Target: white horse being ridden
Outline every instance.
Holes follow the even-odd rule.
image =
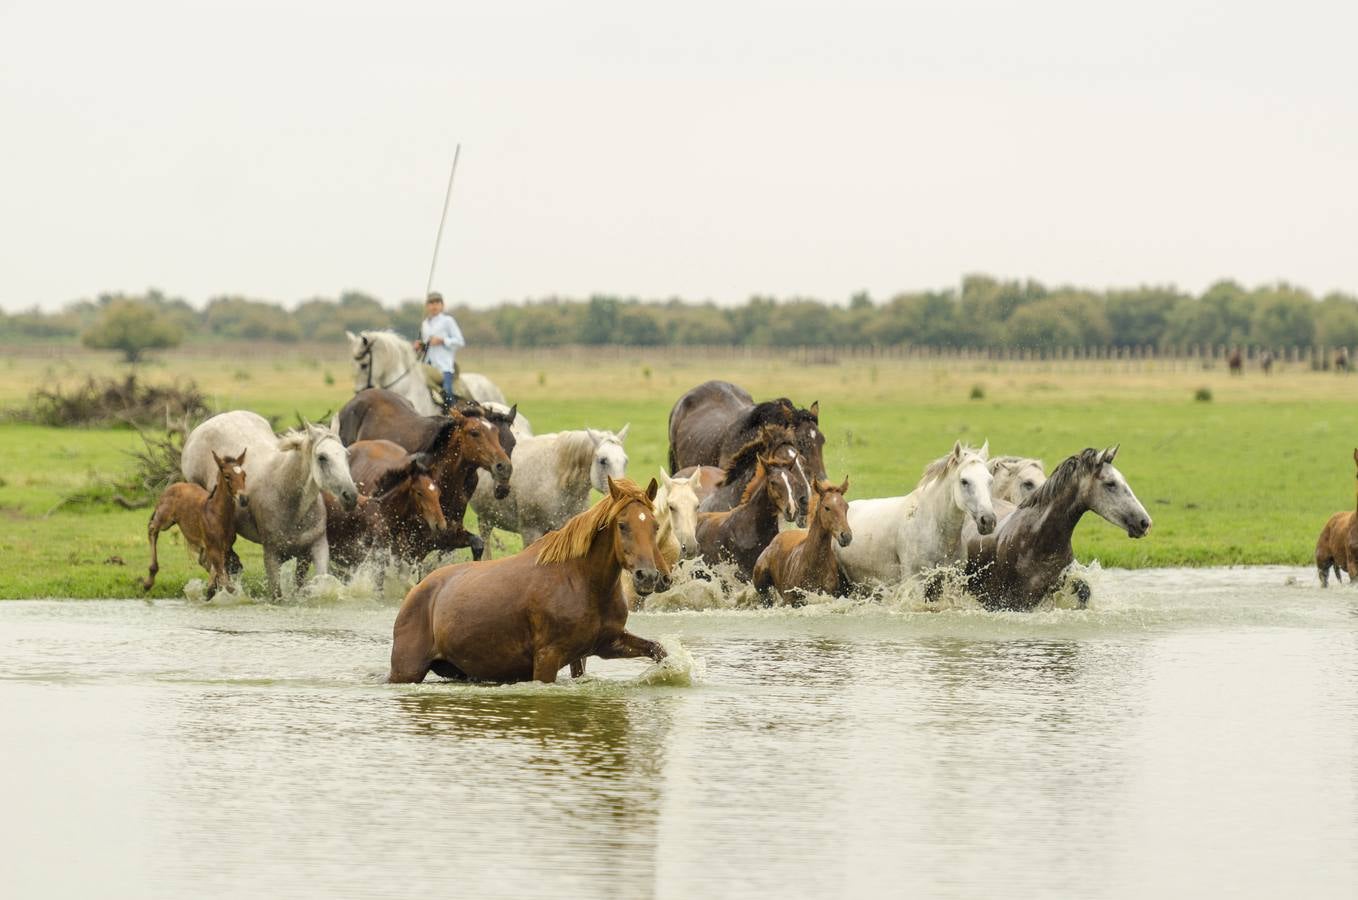
[[[588,508],[590,487],[607,494],[609,477],[616,479],[624,476],[628,459],[623,444],[630,426],[626,425],[617,433],[591,429],[569,431],[526,437],[517,443],[511,456],[514,472],[508,496],[497,500],[493,493],[494,483],[488,478],[480,478],[470,503],[478,518],[478,529],[489,550],[492,528],[518,532],[526,546]]]
[[[272,597],[280,594],[279,568],[286,559],[297,558],[297,578],[300,583],[310,564],[318,575],[327,573],[329,559],[323,491],[337,496],[348,509],[356,504],[358,493],[349,471],[347,451],[338,438],[336,422],[327,427],[309,424],[277,438],[267,421],[253,412],[238,410],[216,415],[197,426],[185,441],[180,465],[185,479],[212,490],[218,473],[212,453],[238,455],[244,447],[249,451],[245,466],[251,501],[248,508],[236,508],[236,527],[239,536],[263,545],[265,568]]]
[[[426,366],[418,360],[410,343],[393,331],[367,330],[356,335],[347,331],[355,378],[355,392],[374,386],[390,390],[406,398],[421,415],[431,415],[440,411],[432,397],[425,373]],[[488,378],[480,374],[463,372],[459,377],[460,384],[454,386],[455,394],[482,402],[506,403],[504,395]]]
[[[657,527],[657,544],[672,572],[680,559],[696,556],[698,552],[696,533],[697,518],[700,501],[694,489],[695,485],[693,476],[676,478],[669,475],[662,466],[660,470],[660,485],[652,504]],[[624,571],[620,579],[623,592],[629,608],[635,608],[638,598],[629,571]]]
[[[981,534],[989,534],[997,524],[991,496],[992,475],[987,467],[988,441],[979,451],[956,443],[950,454],[928,465],[916,489],[907,496],[851,501],[848,519],[854,538],[850,546],[834,548],[849,580],[855,584],[888,583],[908,578],[930,568],[963,560],[962,527],[968,517],[975,519]]]

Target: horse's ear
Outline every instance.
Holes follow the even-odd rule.
[[[216,464],[220,468],[223,464],[223,458],[217,454],[215,450],[211,450],[211,454]]]
[[[842,494],[847,494],[849,487],[849,478],[850,477],[846,476],[839,488],[839,492]]]
[[[988,460],[989,456],[989,450],[988,437],[980,449],[979,454],[982,460]]]
[[[818,400],[812,403],[808,410],[816,421],[818,424],[819,411]]]
[[[340,429],[340,422],[338,412],[332,416],[329,428],[334,433],[338,434]]]
[[[596,447],[602,442],[602,433],[595,429],[589,428],[584,429]]]
[[[621,430],[616,434],[617,438],[620,443],[624,441],[630,428],[630,422],[623,426]]]
[[[646,492],[647,500],[653,502],[658,494],[658,484],[656,479],[652,477],[648,485]]]
[[[1357,446],[1354,450],[1354,459],[1356,464],[1358,464],[1358,448]]]
[[[662,483],[667,486],[672,485],[673,481],[663,467],[659,467],[659,472]],[[1355,449],[1355,456],[1358,460],[1358,449]]]
[[[360,339],[356,335],[346,329],[345,333],[346,337],[352,345]]]
[[[610,496],[617,500],[620,496],[620,492],[618,487],[611,475],[606,475],[607,484]]]
[[[511,424],[515,421],[517,414],[517,404],[513,404],[510,408],[506,416],[509,423]]]
[[[1120,444],[1116,444],[1105,450],[1103,455],[1102,462],[1106,464],[1111,464],[1115,458],[1120,447]]]
[[[236,457],[238,463],[244,463],[248,449],[246,446]]]
[[[952,447],[951,455],[953,459],[960,459],[962,452],[962,446],[960,440],[956,440],[953,449]]]

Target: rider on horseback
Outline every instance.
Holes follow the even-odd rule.
[[[444,300],[439,292],[430,292],[425,303],[426,318],[421,322],[421,339],[414,344],[416,352],[422,354],[426,362],[441,372],[443,396],[445,409],[450,409],[455,401],[453,386],[455,367],[455,351],[466,344],[459,327],[453,317],[444,312]]]

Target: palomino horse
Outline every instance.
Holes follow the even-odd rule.
[[[1088,449],[1061,462],[1041,489],[1026,499],[1010,517],[991,534],[974,540],[968,548],[967,576],[969,589],[987,608],[1029,610],[1061,586],[1064,573],[1074,560],[1070,537],[1083,514],[1090,510],[1126,531],[1131,538],[1141,538],[1151,529],[1152,521],[1121,473],[1112,465],[1118,446],[1101,451]],[[1088,583],[1078,578],[1073,586],[1082,606],[1091,594]]]
[[[710,465],[725,468],[731,457],[751,440],[763,424],[777,424],[794,428],[797,447],[810,466],[810,477],[821,481],[826,478],[823,457],[824,436],[819,427],[818,402],[805,409],[796,408],[787,397],[755,404],[747,391],[729,382],[709,381],[690,390],[680,398],[672,409],[669,420],[669,464],[673,474],[693,465]]]
[[[271,596],[280,595],[279,569],[287,559],[297,558],[296,578],[299,583],[313,564],[318,575],[328,574],[329,548],[325,528],[325,507],[321,493],[335,494],[348,509],[356,504],[358,495],[348,467],[347,455],[333,424],[328,428],[310,424],[277,438],[266,420],[251,411],[237,410],[213,416],[196,427],[185,441],[180,466],[185,478],[211,490],[219,475],[213,454],[245,446],[250,458],[244,467],[249,480],[251,501],[248,510],[237,508],[236,533],[263,546],[265,567]]]
[[[855,538],[851,546],[836,551],[848,577],[854,584],[889,583],[915,576],[928,569],[963,561],[962,529],[967,517],[974,519],[981,534],[989,534],[997,524],[991,494],[993,478],[987,466],[988,442],[978,450],[955,443],[950,453],[927,466],[914,492],[901,497],[861,500],[849,503],[849,519]],[[940,584],[933,579],[926,586],[926,597],[933,598]]]
[[[421,682],[430,670],[445,678],[496,682],[537,681],[553,683],[562,667],[593,655],[608,658],[647,656],[659,662],[666,654],[660,645],[625,631],[628,609],[619,584],[620,573],[629,570],[640,593],[669,588],[668,567],[656,543],[657,527],[651,507],[658,488],[653,478],[645,492],[629,481],[608,479],[606,495],[589,510],[571,519],[566,525],[515,555],[496,560],[458,564],[437,569],[409,592],[395,620],[389,682]]]
[[[748,580],[759,555],[778,533],[780,514],[790,523],[804,516],[809,501],[805,496],[805,485],[796,478],[792,463],[787,458],[757,457],[756,471],[737,507],[726,512],[699,512],[696,533],[701,556],[710,564],[733,562],[742,578]]]
[[[423,415],[432,415],[440,410],[432,397],[425,372],[426,366],[418,360],[411,343],[392,331],[368,330],[357,335],[346,331],[354,370],[356,392],[371,388],[392,390],[406,399]],[[481,402],[506,403],[503,393],[485,376],[474,373],[459,373],[458,381],[454,386],[455,395]]]
[[[696,556],[698,551],[696,529],[699,501],[690,478],[670,477],[662,467],[659,472],[660,484],[653,505],[657,526],[657,543],[671,571],[681,558]],[[629,607],[636,609],[639,599],[629,573],[624,572],[622,578],[623,591]]]
[[[1358,579],[1358,511],[1345,511],[1336,513],[1330,517],[1321,533],[1316,546],[1315,559],[1322,588],[1328,586],[1328,573],[1332,568],[1337,583],[1342,583],[1341,572],[1347,572],[1351,583]],[[1354,463],[1358,466],[1358,448],[1354,448]]]
[[[732,509],[737,505],[754,475],[757,459],[760,455],[790,462],[790,477],[800,480],[806,491],[798,494],[808,502],[813,487],[807,465],[796,444],[794,431],[790,427],[766,424],[761,427],[750,441],[730,458],[722,475],[721,481],[710,495],[702,501],[700,508],[702,512],[718,512]],[[799,511],[798,526],[805,527],[805,506]]]
[[[617,433],[592,429],[560,432],[528,437],[517,443],[512,458],[517,474],[506,497],[493,496],[489,479],[482,478],[471,497],[471,504],[477,515],[480,538],[487,543],[494,528],[521,533],[525,547],[549,531],[562,527],[568,520],[588,508],[590,488],[606,491],[608,478],[624,477],[628,458],[623,445],[630,426],[626,425]]]
[[[244,464],[247,450],[235,457],[212,455],[218,471],[216,486],[210,492],[197,484],[181,482],[170,485],[161,495],[148,524],[148,538],[151,557],[147,576],[142,583],[144,591],[152,588],[159,568],[157,554],[159,533],[178,524],[187,545],[196,552],[197,560],[212,576],[206,596],[209,601],[218,590],[229,587],[226,560],[236,537],[235,520],[237,500],[243,506],[248,505]]]
[[[778,534],[758,558],[754,567],[752,584],[765,597],[771,587],[785,600],[799,601],[808,593],[839,595],[848,587],[832,545],[846,547],[852,542],[853,534],[848,522],[848,504],[844,497],[849,485],[847,477],[841,485],[836,486],[827,481],[817,482],[809,529],[784,531]]]
[[[360,492],[359,504],[352,510],[345,510],[330,496],[326,494],[327,534],[333,560],[345,566],[354,566],[374,552],[388,552],[401,559],[416,560],[424,555],[418,551],[427,543],[426,536],[435,536],[448,526],[441,504],[441,491],[431,474],[426,454],[409,454],[392,441],[357,442],[349,447],[351,469]],[[369,484],[358,476],[359,461],[369,455],[372,445],[381,445],[377,452],[400,458]]]

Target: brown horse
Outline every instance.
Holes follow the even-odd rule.
[[[669,569],[656,542],[657,528],[652,506],[658,487],[654,478],[644,492],[629,480],[608,478],[609,493],[594,506],[515,555],[495,560],[457,564],[437,569],[409,592],[395,620],[389,682],[421,682],[430,670],[446,678],[492,682],[555,681],[561,668],[595,654],[606,659],[645,656],[660,661],[666,654],[660,645],[625,631],[628,610],[619,582],[623,569],[632,573],[637,590],[643,594],[669,589]]]
[[[1358,579],[1358,511],[1336,512],[1330,517],[1320,535],[1316,546],[1315,559],[1322,588],[1327,587],[1329,570],[1333,569],[1337,584],[1342,582],[1341,572],[1346,572],[1351,583]],[[1358,466],[1358,448],[1354,448],[1354,463]]]
[[[778,533],[778,518],[781,513],[789,523],[795,521],[801,509],[806,508],[799,501],[798,488],[805,488],[794,480],[790,461],[759,456],[754,478],[748,485],[739,505],[726,512],[699,512],[696,533],[700,554],[708,563],[733,562],[742,578],[749,579],[759,555]]]
[[[387,551],[402,559],[417,561],[432,538],[448,526],[441,504],[441,492],[430,472],[425,454],[407,454],[392,442],[363,441],[350,446],[351,459],[356,456],[365,457],[368,444],[385,444],[384,451],[404,454],[402,463],[385,469],[371,485],[356,479],[360,492],[359,504],[352,510],[346,510],[333,496],[325,495],[327,536],[332,559],[346,566],[356,565],[373,551]]]
[[[148,536],[151,558],[147,577],[141,582],[144,590],[151,590],[158,570],[158,534],[177,524],[188,546],[196,551],[198,562],[212,575],[207,594],[209,600],[218,590],[230,586],[226,560],[236,537],[235,521],[237,498],[243,507],[248,503],[244,464],[247,450],[236,456],[221,457],[213,451],[212,455],[218,470],[218,476],[211,492],[196,484],[183,482],[170,485],[159,498],[148,525]]]
[[[755,404],[747,391],[729,382],[709,381],[690,390],[679,399],[671,410],[669,421],[669,463],[672,474],[694,465],[727,466],[732,456],[753,439],[763,424],[785,425],[795,430],[797,447],[811,468],[808,477],[818,480],[826,480],[823,456],[824,436],[820,430],[818,401],[806,409],[796,408],[788,398],[780,398]]]
[[[1112,464],[1118,450],[1117,446],[1101,451],[1089,448],[1063,461],[1041,488],[1030,495],[990,534],[973,539],[968,546],[966,569],[969,590],[986,608],[1030,610],[1061,586],[1074,557],[1070,536],[1086,511],[1091,511],[1125,530],[1132,539],[1145,536],[1153,522],[1120,472]],[[1091,596],[1087,581],[1072,578],[1072,586],[1082,606]]]
[[[826,481],[818,482],[810,525],[807,530],[790,530],[779,533],[760,555],[754,566],[752,582],[761,595],[767,597],[769,589],[773,588],[786,600],[798,601],[807,593],[842,595],[848,587],[848,582],[840,566],[832,545],[833,540],[843,547],[851,543],[853,535],[848,523],[848,506],[845,497],[849,484],[847,477],[838,487]]]
[[[798,527],[806,527],[806,512],[812,490],[812,484],[808,474],[809,467],[797,448],[794,430],[785,426],[767,424],[760,427],[752,439],[732,456],[723,472],[721,482],[709,496],[701,501],[700,510],[704,512],[720,512],[732,509],[737,505],[754,476],[759,456],[790,462],[790,478],[802,485],[797,494],[799,502]]]
[[[1238,346],[1231,350],[1227,360],[1230,375],[1239,375],[1243,374],[1243,357],[1242,352]]]
[[[677,478],[690,478],[695,493],[701,503],[714,493],[721,484],[725,476],[724,470],[715,466],[688,466],[673,475]]]

